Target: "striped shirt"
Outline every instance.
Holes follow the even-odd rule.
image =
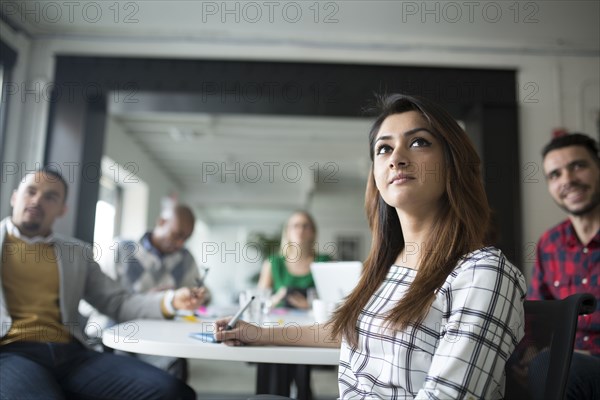
[[[520,271],[510,264],[498,249],[487,247],[465,255],[437,292],[433,304],[423,322],[399,332],[383,325],[385,316],[405,294],[417,274],[416,270],[396,265],[391,266],[385,279],[361,313],[357,325],[359,337],[358,345],[355,349],[344,340],[342,344],[338,379],[341,399],[348,399],[499,399],[503,397],[505,380],[504,368],[506,361],[524,334],[524,319],[523,302],[526,290],[525,281]]]

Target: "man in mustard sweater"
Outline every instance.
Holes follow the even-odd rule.
[[[193,290],[182,288],[178,290],[141,295],[129,293],[103,273],[93,258],[91,246],[76,239],[53,234],[52,229],[54,221],[65,213],[68,185],[60,173],[49,169],[42,169],[26,175],[11,197],[12,217],[0,221],[1,262],[0,267],[0,399],[30,398],[57,399],[70,398],[91,399],[194,399],[196,394],[189,386],[160,370],[134,358],[96,352],[86,347],[86,339],[78,312],[79,301],[83,299],[118,322],[138,318],[172,318],[176,309],[194,309],[198,305]]]

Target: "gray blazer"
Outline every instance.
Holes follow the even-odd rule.
[[[98,265],[93,259],[93,254],[91,246],[79,240],[55,234],[55,251],[59,268],[60,292],[60,310],[63,324],[68,328],[75,338],[84,344],[88,345],[84,330],[83,321],[78,311],[79,300],[85,300],[102,313],[119,322],[139,318],[151,318],[160,319],[164,318],[160,306],[163,297],[163,293],[139,294],[131,294],[119,284],[103,273]],[[3,290],[2,277],[0,272],[0,337],[5,337],[12,324],[12,320],[8,310]],[[2,253],[7,232],[7,217],[0,222],[0,259],[4,260]],[[1,261],[0,268],[4,265]]]

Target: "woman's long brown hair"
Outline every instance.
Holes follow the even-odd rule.
[[[420,112],[442,145],[445,159],[445,192],[436,221],[431,230],[429,243],[425,244],[416,277],[406,294],[388,314],[386,320],[389,326],[401,330],[412,324],[419,324],[426,316],[438,290],[455,267],[460,257],[483,246],[488,226],[490,211],[480,172],[480,160],[474,147],[464,131],[444,109],[424,98],[399,94],[394,94],[379,100],[380,112],[370,131],[369,146],[371,162],[374,156],[374,142],[383,121],[390,115],[413,111]],[[404,238],[396,210],[384,202],[376,186],[372,166],[367,184],[365,199],[365,208],[372,235],[372,245],[359,283],[343,304],[334,314],[332,321],[334,335],[342,335],[353,347],[358,344],[357,322],[361,312],[385,278],[389,269],[405,246]]]

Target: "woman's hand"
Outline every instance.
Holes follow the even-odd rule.
[[[216,340],[224,343],[230,346],[253,345],[262,345],[268,343],[268,332],[263,328],[257,325],[248,323],[240,320],[236,324],[231,330],[226,330],[227,325],[231,319],[231,317],[222,319],[216,321],[216,331],[215,336]]]
[[[299,309],[308,309],[310,306],[306,296],[303,295],[303,294],[296,291],[292,291],[291,293],[287,295],[286,299],[289,304],[293,307]]]
[[[286,297],[287,293],[287,287],[281,287],[278,291],[271,296],[271,301],[274,307],[275,307]]]

